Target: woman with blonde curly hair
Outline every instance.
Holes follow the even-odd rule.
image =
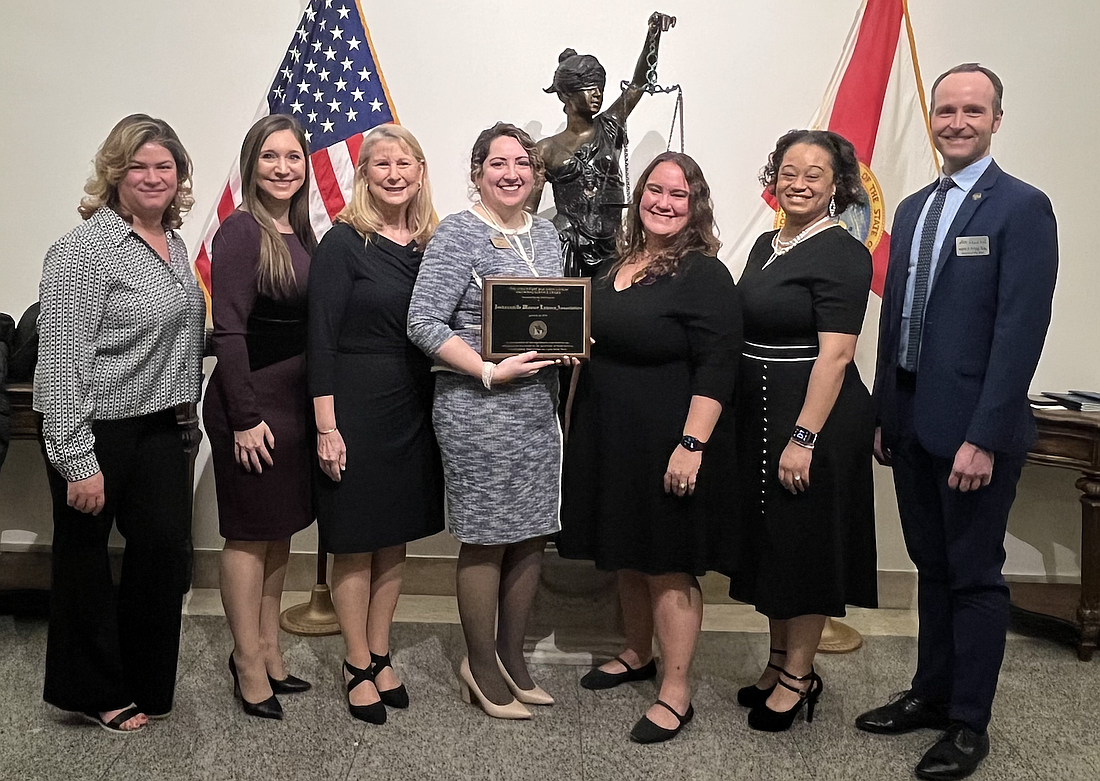
[[[351,200],[317,248],[310,278],[309,382],[317,431],[317,456],[324,475],[317,478],[316,494],[319,535],[323,548],[333,554],[332,597],[346,648],[343,672],[350,714],[372,724],[386,721],[386,707],[408,708],[409,696],[390,661],[390,627],[400,592],[407,543],[443,529],[442,473],[431,420],[434,381],[429,361],[407,339],[404,326],[424,247],[437,225],[424,153],[415,137],[401,126],[384,124],[369,131],[360,147]]]
[[[189,587],[191,567],[191,464],[175,411],[199,401],[206,304],[194,279],[183,241],[175,230],[190,207],[191,161],[172,128],[161,120],[137,113],[118,122],[100,148],[79,211],[86,221],[53,244],[45,259],[40,290],[40,354],[35,377],[34,408],[43,413],[43,435],[53,507],[52,582],[44,699],[60,709],[79,713],[105,729],[120,734],[142,729],[148,717],[166,717],[172,709],[179,647],[182,598]],[[113,525],[127,539],[118,591],[113,588],[107,544]]]

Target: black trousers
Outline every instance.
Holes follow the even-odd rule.
[[[190,460],[172,409],[150,415],[119,420],[94,422],[95,450],[105,482],[105,507],[98,517],[79,512],[66,505],[67,483],[50,465],[47,469],[53,503],[52,582],[44,693],[45,701],[61,709],[73,711],[100,711],[121,708],[134,701],[148,715],[165,715],[172,709],[180,639],[182,599],[191,582],[191,523]],[[119,585],[114,587],[108,555],[108,538],[115,523],[126,542]]]
[[[908,552],[918,570],[918,666],[912,684],[913,694],[947,703],[950,719],[965,723],[981,733],[987,727],[1003,658],[1009,617],[1009,592],[1001,572],[1005,559],[1004,541],[1008,517],[1026,454],[996,454],[991,484],[975,491],[960,492],[947,486],[954,459],[933,456],[920,445],[913,427],[913,385],[898,378],[899,440],[893,449],[893,473],[903,533]]]

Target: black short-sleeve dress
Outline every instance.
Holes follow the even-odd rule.
[[[403,247],[378,234],[366,240],[351,226],[338,222],[324,237],[314,255],[309,288],[310,319],[308,380],[311,397],[333,395],[336,423],[346,446],[346,469],[339,484],[319,471],[315,479],[319,538],[326,551],[339,554],[366,553],[429,536],[443,530],[443,477],[439,451],[431,424],[434,383],[430,360],[406,338],[406,321],[410,299],[423,254],[412,243]]]
[[[697,253],[686,256],[677,274],[637,283],[617,292],[606,268],[592,284],[592,358],[581,370],[564,461],[562,527],[558,548],[563,557],[592,560],[603,570],[631,569],[651,574],[681,572],[696,575],[728,567],[733,560],[736,501],[733,479],[735,447],[731,406],[741,343],[741,316],[737,292],[730,273],[718,259]],[[704,450],[694,495],[682,498],[664,492],[663,479],[670,457],[680,441],[693,394],[721,401],[724,410]]]
[[[754,245],[738,285],[744,313],[745,342],[737,398],[738,484],[741,495],[739,563],[731,575],[730,597],[753,604],[763,615],[780,620],[808,614],[844,616],[846,605],[877,607],[876,556],[872,462],[874,419],[870,397],[854,362],[848,365],[840,393],[817,439],[809,472],[810,488],[794,496],[778,482],[778,464],[801,411],[818,348],[818,332],[860,333],[870,291],[872,260],[864,245],[841,228],[833,227],[811,237],[770,263],[772,232],[762,235]]]

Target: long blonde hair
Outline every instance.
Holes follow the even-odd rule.
[[[419,190],[413,197],[406,213],[406,224],[418,248],[423,249],[439,224],[433,205],[430,181],[426,159],[421,146],[413,134],[402,126],[393,124],[378,125],[366,134],[360,149],[355,172],[352,198],[345,208],[336,215],[335,220],[347,224],[366,237],[376,234],[385,224],[369,189],[366,173],[371,151],[381,141],[392,141],[401,145],[422,167],[422,176]]]
[[[291,254],[282,235],[277,229],[273,218],[262,201],[256,178],[257,165],[265,140],[276,131],[291,130],[301,147],[305,162],[305,173],[302,185],[291,198],[289,220],[292,230],[308,253],[312,254],[318,244],[310,222],[308,205],[310,174],[308,142],[300,125],[289,115],[275,114],[260,119],[250,128],[243,141],[240,158],[242,203],[241,208],[253,216],[261,229],[261,234],[257,272],[257,291],[275,299],[289,299],[298,289]]]
[[[172,156],[176,166],[177,186],[176,194],[162,216],[162,225],[166,228],[179,228],[185,215],[195,203],[191,193],[192,162],[172,127],[162,120],[143,114],[132,114],[119,121],[112,129],[97,152],[94,161],[94,172],[83,187],[86,194],[77,209],[85,221],[106,205],[128,220],[132,215],[124,214],[119,202],[118,185],[126,176],[133,158],[145,144],[154,143],[164,147]]]

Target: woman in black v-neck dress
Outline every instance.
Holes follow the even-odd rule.
[[[390,661],[390,627],[400,593],[407,543],[443,529],[443,478],[439,452],[431,423],[434,383],[430,362],[406,337],[407,312],[423,249],[437,225],[423,151],[414,136],[402,126],[381,125],[366,135],[360,149],[351,200],[317,248],[310,278],[309,387],[313,397],[320,475],[315,482],[320,545],[334,556],[331,581],[333,601],[346,649],[343,672],[349,711],[355,718],[377,724],[386,721],[386,706],[407,708],[409,697]]]

